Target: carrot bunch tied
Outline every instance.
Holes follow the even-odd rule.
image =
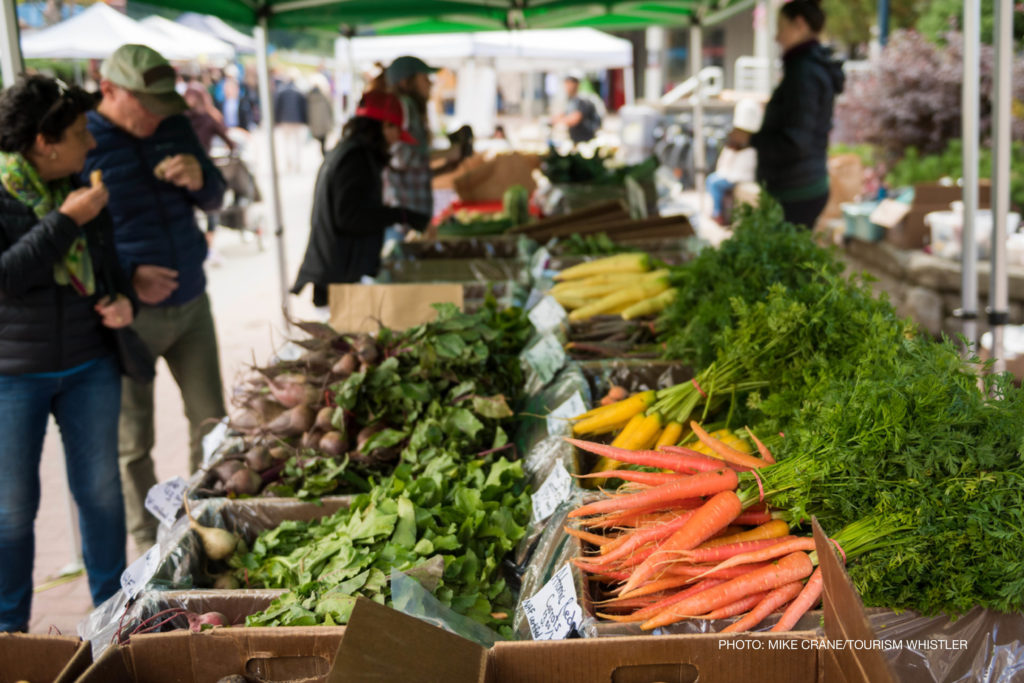
[[[628,470],[604,473],[630,482],[628,487],[574,509],[568,516],[582,527],[565,529],[593,549],[574,562],[592,581],[605,585],[610,598],[598,602],[598,616],[609,620],[639,623],[644,631],[665,626],[687,619],[719,619],[741,617],[726,630],[753,630],[772,613],[783,611],[773,630],[789,630],[820,600],[822,588],[813,538],[791,534],[789,522],[763,502],[796,470],[786,460],[776,465],[768,449],[759,443],[761,458],[736,450],[709,435],[700,425],[694,422],[689,427],[713,452],[713,457],[681,447],[665,446],[658,450],[632,450],[575,439],[567,439],[579,449],[622,463],[658,468],[662,478],[629,477]],[[853,550],[878,537],[878,527],[865,522],[845,533]]]

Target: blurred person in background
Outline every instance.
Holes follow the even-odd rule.
[[[184,93],[184,98],[189,108],[184,113],[188,119],[204,152],[209,155],[214,138],[220,138],[231,151],[235,150],[235,144],[230,137],[222,115],[213,104],[212,99],[202,86],[191,84]],[[220,214],[220,210],[204,211],[207,223],[205,234],[208,246],[208,260],[214,265],[219,265],[222,259],[213,247],[214,237]]]
[[[414,140],[404,126],[402,105],[395,96],[385,92],[369,92],[362,97],[354,117],[345,125],[340,143],[330,150],[320,169],[315,187],[312,214],[312,227],[306,252],[292,294],[299,294],[306,284],[313,284],[313,304],[318,307],[328,306],[328,286],[333,283],[356,283],[364,276],[375,276],[380,267],[385,230],[391,225],[402,224],[422,230],[431,217],[412,208],[384,206],[381,175],[388,162],[389,152],[399,140],[411,144]]]
[[[226,128],[238,128],[248,131],[251,125],[251,107],[242,94],[242,89],[237,80],[229,78],[224,83],[224,100],[221,106],[221,114]]]
[[[751,99],[738,101],[734,109],[733,127],[718,158],[715,171],[707,176],[707,188],[713,202],[712,219],[721,225],[725,223],[724,210],[725,199],[738,183],[755,182],[757,165],[757,151],[749,146],[745,146],[743,141],[750,135],[760,130],[763,113],[759,104]]]
[[[210,211],[220,208],[226,186],[223,177],[205,153],[183,112],[188,108],[184,99],[174,91],[175,70],[161,55],[145,45],[121,45],[102,65],[101,100],[96,110],[88,113],[88,126],[97,143],[86,159],[85,173],[101,168],[110,193],[109,209],[113,219],[115,243],[122,268],[131,278],[140,306],[132,326],[155,358],[163,357],[181,391],[189,428],[188,472],[195,472],[202,459],[202,438],[225,413],[217,340],[203,266],[208,246],[196,221],[195,210]],[[152,451],[155,441],[154,382],[142,383],[126,377],[122,383],[119,453],[128,529],[140,551],[154,543],[158,521],[144,508],[145,495],[156,482]]]
[[[462,149],[433,150],[428,122],[427,105],[432,88],[431,76],[439,70],[429,66],[418,58],[411,56],[400,56],[386,68],[385,75],[389,87],[401,103],[406,129],[412,139],[398,141],[392,150],[391,160],[385,172],[385,180],[388,190],[388,204],[413,210],[432,217],[434,210],[432,181],[434,175],[452,171],[461,159]],[[442,158],[446,161],[443,166],[432,166],[432,160]]]
[[[827,20],[819,0],[793,0],[780,7],[776,40],[783,51],[783,77],[767,104],[761,129],[757,134],[744,136],[758,154],[757,181],[764,184],[768,194],[781,203],[786,221],[813,229],[829,198],[829,178],[827,166],[827,150],[835,97],[843,91],[845,78],[841,66],[818,40]]]
[[[564,86],[567,99],[566,108],[562,115],[553,117],[552,122],[555,125],[561,124],[567,127],[569,136],[573,143],[587,142],[594,138],[601,125],[601,114],[597,105],[590,96],[580,91],[580,84],[584,77],[581,72],[573,71],[564,79]]]
[[[274,119],[278,134],[286,172],[301,172],[301,154],[307,131],[308,116],[306,98],[296,85],[300,73],[295,69],[288,69],[274,96]]]
[[[29,76],[0,93],[0,385],[0,555],[0,631],[27,631],[31,612],[33,562],[35,555],[34,522],[40,499],[39,465],[48,419],[53,415],[60,430],[68,483],[78,509],[83,556],[93,605],[98,605],[120,589],[120,577],[125,568],[125,514],[118,469],[118,407],[121,400],[121,379],[112,331],[133,322],[132,287],[117,261],[110,213],[105,210],[109,195],[102,181],[82,187],[78,176],[95,142],[86,125],[86,113],[96,104],[92,94],[47,77]]]
[[[307,117],[310,134],[320,145],[322,156],[326,158],[326,139],[333,130],[334,126],[334,114],[333,107],[330,97],[330,85],[326,78],[320,73],[315,73],[310,77],[311,88],[306,97]]]

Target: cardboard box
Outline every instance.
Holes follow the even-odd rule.
[[[326,683],[346,627],[322,627],[235,628],[215,629],[197,633],[183,631],[134,637],[128,645],[111,647],[78,679],[78,683],[214,683],[227,675],[247,675],[253,680],[281,683]]]
[[[92,662],[91,647],[76,637],[13,633],[1,633],[0,638],[0,683],[14,683],[18,681],[65,683],[76,681]]]
[[[844,683],[888,683],[895,680],[879,649],[827,649],[828,639],[871,640],[875,639],[858,597],[825,536],[815,522],[815,537],[825,582],[825,625],[823,637],[809,632],[686,635],[528,642],[500,642],[489,650],[416,619],[362,599],[357,604],[337,654],[328,683],[365,683],[381,681],[468,683],[508,683],[515,680],[536,683],[606,683],[696,682],[792,683],[806,681],[838,681]]]
[[[885,225],[888,229],[885,240],[901,249],[920,249],[928,244],[930,232],[924,221],[926,215],[934,211],[948,211],[951,203],[962,199],[963,191],[959,186],[946,186],[935,183],[916,185],[914,189],[914,200],[905,216],[897,224]],[[990,185],[983,181],[979,186],[979,208],[991,208]]]
[[[357,284],[331,285],[329,290],[330,316],[329,324],[335,329],[350,332],[375,332],[383,326],[396,330],[401,330],[435,320],[438,315],[432,304],[447,302],[453,303],[461,309],[464,301],[462,284],[445,284],[417,283],[409,284],[365,285]]]
[[[533,171],[540,168],[541,158],[537,155],[514,153],[498,155],[491,159],[474,160],[469,164],[464,163],[451,180],[452,187],[463,202],[476,202],[501,201],[505,192],[514,185],[522,185],[530,195],[537,187],[532,175]]]

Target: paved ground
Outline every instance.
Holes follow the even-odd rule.
[[[271,235],[264,236],[264,251],[260,252],[255,242],[243,243],[238,232],[224,229],[216,234],[215,248],[221,257],[219,265],[208,264],[207,273],[220,345],[222,371],[225,387],[230,387],[236,373],[255,358],[264,362],[283,338],[281,319],[276,239]],[[34,580],[37,587],[53,579],[75,559],[66,480],[63,470],[63,454],[56,425],[52,422],[45,441],[41,471],[42,499],[36,525],[36,551]],[[161,361],[157,382],[157,443],[154,455],[159,480],[187,474],[187,423],[177,388]],[[304,147],[302,173],[283,175],[282,188],[289,278],[294,278],[305,249],[314,179],[320,162],[319,147],[312,142]],[[69,582],[37,592],[34,599],[30,631],[45,633],[53,627],[63,633],[74,633],[77,623],[92,609],[84,574]],[[301,299],[291,297],[293,315],[309,318],[313,313],[308,291]],[[137,550],[129,543],[129,559],[137,557]],[[269,187],[264,176],[260,186]]]

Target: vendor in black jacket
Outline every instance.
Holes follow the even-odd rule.
[[[363,276],[374,276],[379,271],[385,228],[401,222],[421,230],[427,223],[430,216],[401,208],[383,206],[382,197],[382,173],[388,162],[388,148],[398,141],[410,142],[411,138],[403,128],[402,106],[394,95],[381,92],[365,93],[352,119],[344,127],[341,143],[329,152],[320,169],[316,183],[312,213],[312,228],[305,256],[292,292],[298,294],[308,282],[314,285],[313,300],[315,306],[326,306],[329,283],[358,283]]]
[[[75,187],[87,153],[96,144],[86,125],[86,114],[95,100],[82,90],[42,76],[24,77],[0,95],[0,473],[0,631],[26,630],[30,616],[34,551],[33,527],[40,496],[39,463],[49,415],[54,415],[63,441],[68,481],[79,511],[83,554],[92,600],[97,605],[117,591],[125,563],[126,530],[117,455],[121,380],[110,331],[132,323],[131,285],[121,272],[114,248],[112,221],[106,209],[109,194],[99,177],[88,187]]]
[[[776,39],[783,51],[784,75],[767,105],[761,130],[751,137],[750,143],[758,152],[757,181],[764,184],[769,194],[781,203],[787,221],[812,229],[828,201],[829,185],[827,150],[832,123],[834,99],[843,90],[844,78],[841,65],[833,60],[829,51],[817,40],[826,23],[820,0],[793,0],[781,6]]]

